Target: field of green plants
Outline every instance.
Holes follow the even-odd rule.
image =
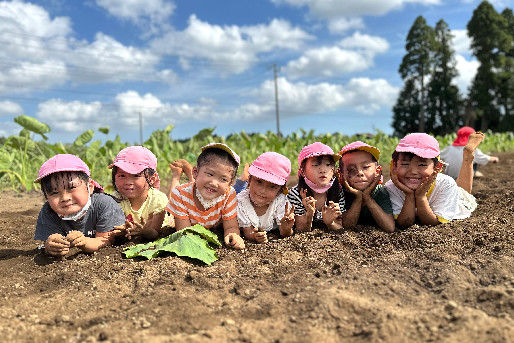
[[[109,133],[109,128],[101,128],[97,131],[87,130],[77,137],[74,142],[49,144],[45,135],[51,131],[49,126],[23,114],[13,120],[20,125],[20,134],[0,139],[0,189],[12,189],[20,191],[29,191],[38,186],[32,182],[37,177],[40,166],[49,158],[56,154],[63,153],[75,154],[87,163],[90,168],[93,178],[103,185],[109,185],[111,178],[108,166],[120,150],[132,144],[122,141],[118,135],[114,140],[104,140],[102,135]],[[381,163],[388,163],[392,152],[399,139],[379,131],[372,135],[362,135],[346,136],[339,133],[329,133],[322,135],[315,135],[313,130],[309,131],[302,130],[282,137],[270,132],[263,134],[248,134],[244,131],[224,137],[213,135],[214,128],[204,129],[188,140],[177,141],[171,138],[174,125],[170,125],[163,130],[154,131],[144,145],[158,157],[158,170],[161,180],[168,180],[170,176],[169,163],[182,157],[194,165],[201,147],[210,142],[224,142],[239,154],[243,163],[250,163],[260,154],[267,151],[276,151],[290,158],[293,165],[293,171],[297,170],[297,156],[302,147],[316,141],[322,142],[332,147],[336,152],[347,143],[357,140],[362,140],[381,149]],[[480,149],[488,153],[514,150],[514,132],[498,133],[487,132],[485,141],[481,144]],[[441,149],[452,143],[457,135],[451,134],[438,138]]]

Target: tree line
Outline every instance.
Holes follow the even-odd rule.
[[[499,14],[488,1],[483,1],[474,11],[472,17],[467,25],[467,33],[471,41],[471,49],[479,64],[478,69],[466,96],[461,95],[456,85],[452,82],[458,75],[452,41],[453,36],[446,22],[441,18],[434,27],[429,26],[422,16],[417,17],[409,31],[406,40],[406,53],[399,68],[399,73],[405,82],[393,110],[393,126],[395,135],[402,136],[411,132],[427,132],[437,135],[442,135],[453,132],[460,126],[471,126],[478,130],[514,131],[514,17],[512,9],[506,8]]]

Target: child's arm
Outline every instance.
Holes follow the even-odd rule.
[[[285,209],[284,216],[281,220],[279,226],[279,231],[281,236],[283,237],[287,237],[292,235],[293,233],[293,226],[295,222],[294,209],[293,205],[289,206],[287,200],[285,203]]]
[[[189,218],[183,219],[176,216],[174,216],[175,223],[175,227],[176,231],[178,231],[184,229],[184,228],[192,226],[191,222]]]
[[[235,249],[241,250],[245,248],[244,240],[241,238],[239,226],[236,217],[230,219],[223,219],[224,236],[224,240],[226,245]]]
[[[381,179],[381,167],[380,172],[376,175],[374,180],[362,193],[363,204],[368,208],[373,218],[378,226],[387,232],[393,232],[395,229],[395,224],[394,217],[390,214],[386,213],[380,205],[375,201],[371,195],[378,185]]]
[[[111,244],[111,232],[97,232],[94,238],[84,236],[83,232],[77,231],[70,231],[66,237],[69,242],[71,247],[75,246],[85,252],[90,253],[95,252],[101,248],[107,246]]]
[[[302,199],[302,203],[305,208],[306,212],[304,215],[295,215],[295,219],[296,227],[299,232],[303,232],[310,231],[312,226],[312,223],[315,211],[316,201],[313,197],[306,197],[307,191],[301,188],[300,193]]]
[[[352,203],[350,207],[342,216],[342,227],[349,229],[354,228],[357,224],[360,214],[362,208],[363,202],[362,192],[350,186],[347,181],[343,173],[341,180],[343,185],[348,192],[353,194],[354,198]]]
[[[438,174],[442,167],[442,165],[438,165],[434,170],[434,172],[424,180],[415,192],[415,200],[417,211],[417,215],[422,225],[437,225],[440,223],[437,217],[431,208],[430,208],[427,196],[427,193],[430,187],[434,182]]]
[[[416,217],[416,203],[415,198],[414,191],[409,188],[400,182],[393,165],[390,174],[391,180],[397,188],[403,192],[405,196],[405,199],[401,211],[396,219],[396,223],[399,227],[406,228],[414,224]]]

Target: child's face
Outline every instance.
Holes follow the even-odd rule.
[[[398,180],[412,190],[416,190],[421,184],[425,178],[431,175],[434,171],[434,162],[432,159],[422,158],[416,155],[411,158],[406,154],[400,153],[397,160],[395,168],[398,178]]]
[[[145,176],[144,172],[137,174],[130,174],[119,168],[115,176],[115,180],[116,188],[118,192],[130,200],[143,198],[146,199],[148,192],[149,186]]]
[[[90,192],[92,192],[94,188],[92,181],[86,183],[81,179],[79,177],[75,176],[70,179],[61,176],[57,176],[51,179],[51,191],[46,194],[46,198],[51,208],[59,215],[65,216],[74,214],[81,210],[87,203],[89,199]]]
[[[306,160],[305,167],[302,174],[315,184],[322,187],[328,185],[332,179],[334,175],[334,168],[335,164],[333,159],[328,156],[324,156],[320,159],[317,157],[311,157]]]
[[[206,200],[212,200],[226,193],[231,185],[235,171],[233,166],[219,158],[215,158],[210,162],[203,165],[199,168],[197,166],[193,168],[193,175],[195,179],[195,187]]]
[[[375,179],[379,172],[377,168],[377,164],[373,159],[369,152],[356,150],[345,154],[341,157],[342,171],[349,185],[353,188],[362,191],[366,189]]]
[[[251,202],[256,206],[262,206],[269,205],[276,197],[282,188],[282,186],[278,185],[262,179],[252,176],[251,175],[249,182],[249,192]]]

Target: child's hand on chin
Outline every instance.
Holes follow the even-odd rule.
[[[234,233],[228,233],[224,238],[225,244],[230,247],[238,250],[242,250],[246,248],[245,247],[244,241],[238,234]]]
[[[65,256],[69,251],[70,246],[70,242],[62,235],[56,233],[49,236],[45,242],[45,251],[49,254],[55,256]]]

